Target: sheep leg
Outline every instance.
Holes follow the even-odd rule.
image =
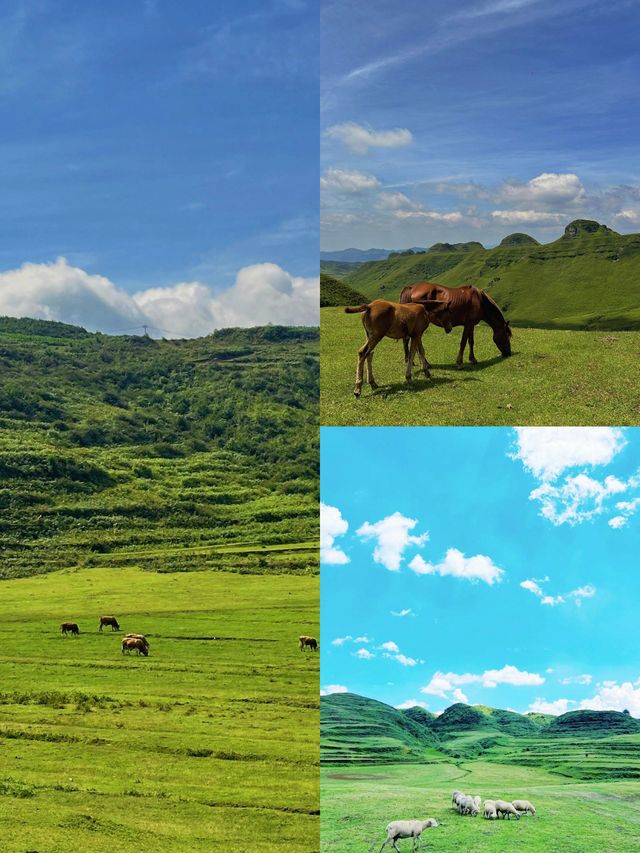
[[[398,852],[396,853],[401,853],[401,852],[397,845],[397,838],[394,838],[393,841],[393,845],[392,843],[393,848]]]
[[[390,837],[387,837],[387,838],[380,849],[379,853],[383,853],[382,852],[389,842],[391,840]]]
[[[477,364],[477,360],[474,354],[474,327],[471,325],[468,337],[469,343],[469,362],[473,364]]]
[[[426,357],[421,337],[418,341],[418,351],[422,366],[424,374],[426,378],[432,378],[429,370],[430,365]]]

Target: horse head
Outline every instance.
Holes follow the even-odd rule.
[[[426,299],[424,300],[413,300],[423,305],[429,316],[430,320],[443,328],[447,334],[451,332],[453,327],[453,322],[450,309],[451,305],[451,300]]]
[[[493,341],[500,351],[503,357],[507,357],[512,354],[511,345],[512,330],[511,329],[508,320],[503,324],[493,329]]]

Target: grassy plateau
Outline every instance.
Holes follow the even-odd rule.
[[[437,718],[417,707],[403,711],[349,693],[321,699],[321,799],[322,807],[321,848],[324,853],[349,853],[363,850],[378,851],[385,838],[385,825],[392,820],[436,818],[441,826],[424,831],[423,839],[433,851],[465,851],[493,853],[515,850],[531,853],[586,853],[593,850],[627,853],[637,850],[640,840],[640,721],[619,712],[573,712],[557,718],[545,715],[523,715],[482,706],[453,705]],[[538,814],[508,821],[458,815],[450,803],[454,789],[485,799],[529,799],[535,806]],[[399,842],[400,849],[411,850],[411,840]]]

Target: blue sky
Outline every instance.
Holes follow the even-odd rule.
[[[38,292],[25,307],[44,305],[54,314],[62,312],[46,266],[61,256],[67,260],[66,278],[74,280],[72,269],[107,278],[125,296],[196,281],[215,295],[234,285],[239,269],[269,263],[297,278],[317,276],[318,224],[318,95],[319,31],[317,3],[312,0],[184,0],[114,0],[108,3],[82,3],[63,0],[7,0],[0,11],[0,120],[3,126],[0,173],[2,181],[0,271],[0,311],[10,312],[11,298],[1,295],[16,279],[6,276],[26,263],[38,266],[27,283]],[[120,309],[102,288],[106,313],[120,310],[121,326],[136,323],[135,306]],[[166,325],[172,312],[154,312],[151,321]],[[279,294],[288,286],[284,278],[274,289]],[[85,281],[85,290],[101,286],[95,281]],[[307,302],[297,308],[310,316]],[[144,313],[150,300],[137,306]]]
[[[640,430],[597,428],[429,428],[323,429],[321,434],[322,554],[321,597],[321,686],[326,693],[348,690],[398,706],[418,702],[437,712],[457,700],[515,709],[560,713],[582,707],[626,709],[640,717],[640,674],[635,646],[640,583],[637,567],[640,508]]]
[[[613,0],[605,5],[595,0],[462,0],[456,2],[410,0],[399,5],[388,0],[373,0],[365,6],[341,0],[326,0],[322,15],[322,89],[323,249],[428,246],[437,241],[480,240],[489,246],[513,231],[526,231],[544,242],[557,238],[571,218],[596,218],[623,233],[640,231],[640,185],[638,181],[636,141],[640,133],[640,55],[637,50],[640,10],[637,0]]]

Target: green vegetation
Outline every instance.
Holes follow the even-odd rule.
[[[0,748],[2,759],[0,786],[0,832],[3,852],[22,853],[26,850],[138,853],[223,850],[232,846],[260,851],[317,850],[318,822],[318,656],[298,651],[297,634],[318,631],[318,577],[281,574],[246,576],[223,573],[156,574],[132,568],[92,568],[3,581],[0,632]],[[122,632],[146,633],[151,646],[148,658],[120,654]],[[117,614],[123,632],[96,631],[101,613]],[[80,637],[62,637],[59,626],[66,619],[79,623]]]
[[[73,565],[139,565],[152,570],[220,569],[242,572],[313,572],[317,571],[318,409],[317,330],[276,327],[222,331],[201,340],[154,340],[144,337],[109,337],[62,324],[6,318],[0,322],[0,548],[3,554],[0,578],[45,572]]]
[[[472,850],[479,853],[500,853],[506,849],[542,853],[554,850],[583,853],[587,848],[628,852],[637,850],[640,815],[640,721],[620,712],[576,711],[554,718],[547,715],[521,714],[484,707],[456,704],[437,717],[414,708],[403,711],[351,694],[338,694],[321,698],[321,751],[322,848],[325,853],[348,853],[383,844],[386,824],[393,819],[437,817],[441,826],[424,834],[423,838],[436,851]],[[519,822],[491,821],[457,815],[451,807],[451,794],[456,788],[484,798],[530,799],[539,811],[535,818],[523,817]]]
[[[455,364],[462,330],[456,328],[449,336],[437,327],[429,328],[423,340],[427,356],[433,366],[431,382],[415,368],[413,386],[405,385],[402,343],[384,339],[376,348],[373,361],[374,373],[380,389],[372,393],[366,384],[358,401],[353,396],[358,349],[366,339],[359,316],[345,315],[341,308],[326,308],[321,310],[321,422],[325,425],[616,425],[634,425],[640,421],[640,393],[633,368],[640,345],[640,332],[580,332],[516,328],[512,340],[513,356],[504,360],[493,343],[490,328],[483,323],[476,328],[476,356],[480,364],[457,370]]]
[[[333,277],[342,278],[353,272],[356,268],[360,266],[360,262],[324,261],[326,260],[321,260],[320,265],[321,272],[322,272]]]
[[[512,324],[537,328],[619,330],[640,329],[640,234],[620,235],[603,225],[587,220],[576,220],[567,226],[564,236],[550,244],[540,245],[526,234],[510,234],[497,248],[486,250],[479,243],[448,245],[438,243],[425,254],[396,256],[386,260],[365,263],[344,275],[344,282],[371,299],[380,297],[396,301],[402,288],[417,281],[432,280],[451,286],[472,284],[488,291],[505,312]]]
[[[367,301],[365,297],[347,285],[335,278],[321,271],[320,282],[320,303],[321,307],[352,305],[358,305]]]

